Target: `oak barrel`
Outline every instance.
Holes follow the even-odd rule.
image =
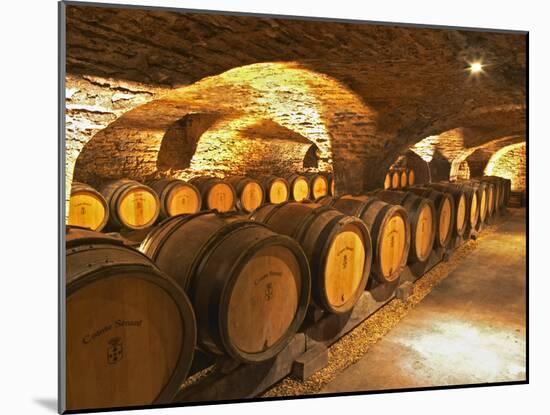
[[[263,186],[266,202],[274,204],[278,204],[284,202],[288,200],[290,195],[290,187],[286,179],[279,177],[271,175],[266,175],[262,176],[256,177],[256,180]]]
[[[400,179],[401,179],[399,171],[393,170],[391,172],[391,189],[398,189],[400,186]]]
[[[164,219],[173,216],[181,214],[192,214],[201,210],[201,195],[198,189],[193,185],[182,180],[176,179],[163,178],[151,181],[147,183],[158,195],[160,202],[160,217]]]
[[[335,196],[335,186],[334,177],[333,173],[325,173],[328,183],[328,188],[329,190],[328,195],[333,196]]]
[[[198,188],[201,194],[203,209],[213,210],[214,209],[220,212],[226,212],[236,210],[236,202],[237,196],[235,190],[232,185],[217,177],[202,176],[193,178],[189,182]]]
[[[308,179],[308,183],[310,190],[309,200],[316,200],[329,194],[329,183],[327,179],[324,175],[316,173],[305,173],[304,176]]]
[[[468,180],[463,182],[457,182],[460,183],[465,183],[473,187],[477,194],[479,207],[479,219],[476,228],[480,229],[481,227],[486,221],[488,206],[488,202],[487,187],[485,182],[476,180]]]
[[[390,189],[392,185],[392,172],[390,171],[388,171],[385,176],[384,180],[384,184],[383,186],[384,190]]]
[[[175,282],[157,268],[145,255],[125,245],[121,240],[99,233],[76,228],[68,228],[66,238],[66,391],[68,409],[85,409],[170,403],[177,393],[191,366],[196,342],[196,327],[193,309],[186,295]]]
[[[453,236],[453,228],[456,222],[455,217],[454,201],[452,196],[448,193],[435,190],[430,188],[422,187],[411,187],[406,190],[416,194],[419,196],[432,200],[436,209],[436,230],[435,247],[447,248]]]
[[[407,169],[408,173],[408,184],[409,186],[413,186],[415,183],[415,174],[414,169]]]
[[[457,188],[451,187],[438,183],[425,183],[424,187],[432,188],[438,191],[451,195],[454,207],[454,225],[452,229],[454,237],[463,237],[467,227],[467,202],[465,192]]]
[[[227,183],[231,184],[235,190],[237,197],[236,205],[238,209],[248,213],[253,211],[264,203],[265,197],[264,191],[262,185],[257,180],[243,176],[233,176],[225,179]]]
[[[290,199],[299,202],[303,201],[308,199],[310,194],[310,188],[308,179],[305,176],[297,174],[290,174],[285,177],[289,184],[290,190]]]
[[[418,196],[412,193],[397,191],[390,191],[386,190],[373,192],[374,195],[383,201],[393,204],[403,206],[407,212],[411,228],[411,242],[409,252],[409,262],[423,262],[427,260],[433,248],[435,236],[436,222],[436,213],[434,203],[429,199]]]
[[[407,261],[411,238],[411,230],[407,212],[402,206],[389,204],[373,196],[353,196],[347,195],[332,201],[330,206],[346,214],[358,217],[364,221],[371,235],[373,250],[373,261],[372,272],[379,282],[392,282],[398,279]]]
[[[408,174],[406,170],[404,168],[400,170],[400,187],[403,188],[407,187],[409,185],[408,182]]]
[[[369,232],[363,221],[357,218],[345,215],[335,209],[315,203],[305,203],[288,202],[278,205],[265,205],[252,214],[251,218],[266,224],[277,233],[287,235],[297,240],[303,248],[310,263],[312,279],[312,298],[317,306],[331,313],[345,313],[354,306],[366,286],[372,263],[372,246]]]
[[[92,187],[86,184],[78,182],[73,182],[71,186],[71,192],[69,204],[69,210],[68,225],[72,225],[87,228],[96,231],[100,231],[104,228],[108,221],[109,215],[109,210],[106,199],[96,190]]]
[[[465,199],[465,204],[466,208],[464,212],[464,231],[462,236],[467,240],[470,236],[473,230],[475,230],[479,219],[479,211],[478,194],[474,188],[470,185],[447,182],[439,182],[437,183],[430,184],[426,186],[442,191],[449,191],[453,190],[463,192]],[[457,210],[457,216],[461,213]]]
[[[105,198],[109,206],[109,224],[111,228],[116,229],[124,228],[136,230],[144,229],[153,225],[157,219],[160,213],[160,201],[155,191],[148,186],[133,180],[125,179],[121,179],[108,182],[101,187],[100,191]]]
[[[234,213],[201,212],[195,215],[183,215],[166,220],[152,231],[143,242],[140,249],[179,284],[189,295],[197,317],[199,346],[204,350],[217,355],[226,355],[239,362],[248,363],[258,362],[270,359],[283,349],[302,323],[310,299],[310,272],[306,256],[297,242],[286,236],[276,234],[266,226]]]

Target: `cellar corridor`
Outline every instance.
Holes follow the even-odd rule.
[[[495,232],[482,238],[473,252],[387,335],[374,345],[362,359],[342,372],[320,392],[327,393],[452,385],[525,380],[526,337],[525,330],[526,236],[525,209],[509,209],[510,214]]]

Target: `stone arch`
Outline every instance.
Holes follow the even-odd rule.
[[[491,157],[485,169],[485,175],[495,175],[510,179],[512,182],[511,186],[512,190],[526,190],[526,166],[527,162],[526,157],[526,141],[513,144],[504,147],[495,152]]]
[[[334,170],[336,181],[343,180],[350,189],[364,189],[369,158],[380,153],[379,142],[384,140],[376,135],[376,113],[364,104],[361,99],[340,82],[324,74],[311,71],[294,62],[274,62],[249,65],[232,69],[219,75],[205,78],[191,85],[170,91],[158,98],[125,113],[94,136],[86,145],[76,163],[75,177],[96,180],[123,176],[141,180],[168,171],[176,171],[203,173],[189,158],[189,144],[197,142],[196,153],[200,151],[203,139],[224,133],[242,136],[243,130],[253,125],[267,122],[285,129],[316,145],[319,151],[318,168],[322,170]],[[171,147],[184,155],[167,156]],[[178,134],[194,137],[186,139],[177,139]],[[216,143],[211,143],[211,148],[215,148]],[[237,145],[232,152],[239,150]],[[339,189],[346,191],[343,185]]]

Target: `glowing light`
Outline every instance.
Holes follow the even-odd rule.
[[[469,69],[472,74],[474,74],[481,73],[483,70],[483,64],[480,62],[472,62],[471,64],[470,62],[470,67]]]

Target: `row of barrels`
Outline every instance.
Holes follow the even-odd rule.
[[[121,406],[171,402],[188,373],[196,347],[208,353],[227,356],[239,362],[254,363],[273,358],[301,327],[308,306],[318,307],[328,313],[341,314],[351,310],[364,290],[384,286],[389,294],[396,288],[403,268],[409,262],[425,261],[435,246],[447,246],[452,236],[467,237],[469,232],[505,205],[506,184],[499,178],[483,178],[476,181],[449,183],[445,182],[410,188],[406,191],[378,190],[367,194],[317,198],[318,203],[289,201],[263,205],[251,213],[207,211],[170,217],[152,228],[137,251],[115,236],[69,226],[67,236],[67,400],[70,409]]]
[[[287,177],[265,176],[254,178],[242,176],[235,176],[222,179],[211,177],[197,177],[187,181],[175,179],[162,179],[150,181],[146,184],[127,179],[115,180],[106,183],[98,189],[86,184],[76,182],[72,185],[70,198],[68,224],[100,231],[107,227],[112,230],[125,229],[137,230],[146,229],[153,225],[159,218],[163,219],[185,213],[190,214],[205,210],[215,209],[221,212],[237,210],[249,213],[265,203],[277,204],[290,200],[300,201],[307,200],[315,200],[328,194],[334,194],[334,184],[331,174],[304,173],[287,175]]]
[[[407,168],[392,168],[386,173],[383,186],[385,190],[390,189],[395,189],[404,188],[415,185],[415,173],[413,169]]]

